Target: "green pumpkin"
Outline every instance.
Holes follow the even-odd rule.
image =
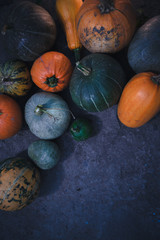
[[[124,87],[126,83],[126,79],[124,71],[120,65],[115,59],[108,55],[104,54],[94,53],[96,54],[91,54],[83,58],[77,66],[73,72],[70,82],[70,92],[73,102],[83,109],[90,112],[99,112],[104,110],[112,106],[117,103]]]
[[[38,140],[30,144],[28,148],[28,154],[29,156],[38,167],[44,170],[46,169],[50,169],[54,167],[58,162],[60,158],[60,152],[59,148],[57,144],[51,141],[42,140]]]
[[[4,23],[1,23],[2,27],[0,33],[1,31],[1,38],[3,42],[5,50],[7,48],[7,54],[13,58],[11,59],[19,59],[25,61],[33,61],[37,58],[43,53],[51,49],[55,41],[56,37],[56,27],[55,22],[52,17],[45,9],[38,5],[29,1],[20,1],[12,5],[8,6],[8,13],[4,13],[7,17],[4,16]]]
[[[31,132],[35,135],[41,139],[53,139],[57,138],[63,134],[65,132],[69,125],[70,119],[70,111],[68,107],[68,105],[60,96],[53,93],[44,92],[41,92],[34,94],[27,102],[25,106],[25,118],[26,122],[28,125]]]
[[[70,130],[71,134],[74,139],[78,141],[82,141],[87,139],[92,136],[92,125],[90,120],[85,118],[78,118],[74,120],[71,125]]]
[[[32,82],[30,77],[30,73],[28,68],[26,64],[22,61],[8,61],[3,64],[0,64],[0,92],[3,93],[13,96],[23,96],[27,94],[30,89],[32,85]]]
[[[7,159],[0,163],[0,208],[1,210],[10,211],[20,210],[32,202],[37,196],[39,192],[40,184],[40,174],[38,168],[33,164],[28,159],[20,157],[13,157],[15,158],[11,158]]]

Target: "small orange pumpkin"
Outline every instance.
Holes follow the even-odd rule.
[[[34,83],[40,88],[45,91],[52,92],[57,92],[61,91],[68,86],[69,82],[73,69],[70,60],[63,54],[59,52],[51,51],[43,54],[43,55],[36,59],[31,68],[31,76]]]
[[[81,42],[83,46],[91,52],[100,52],[113,53],[118,51],[125,47],[128,44],[132,37],[136,27],[136,15],[134,10],[131,4],[130,0],[85,0],[78,13],[76,21],[78,35]]]
[[[0,97],[0,139],[4,139],[9,138],[16,134],[20,129],[22,125],[22,113],[20,108],[16,101],[7,95],[1,94]]]
[[[125,125],[128,127],[134,128],[142,126],[155,116],[160,110],[160,75],[157,75],[151,72],[143,72],[145,73],[141,73],[137,74],[128,82],[123,91],[119,102],[117,111],[119,120]]]

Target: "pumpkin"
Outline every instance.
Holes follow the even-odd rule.
[[[70,82],[70,88],[69,86],[71,96],[74,103],[81,108],[87,111],[92,112],[99,112],[104,110],[116,104],[120,96],[124,86],[126,82],[125,74],[122,68],[118,62],[112,57],[105,54],[98,53],[94,53],[84,57],[77,66],[74,70]]]
[[[142,126],[155,116],[158,113],[160,109],[160,76],[155,74],[151,72],[143,72],[145,73],[141,73],[137,74],[128,82],[123,91],[118,105],[118,109],[117,111],[119,120],[125,125],[128,127],[134,128]]]
[[[54,21],[50,14],[46,10],[40,6],[34,3],[27,1],[21,1],[12,5],[9,10],[8,15],[3,24],[1,30],[1,37],[7,50],[9,55],[14,59],[19,59],[25,61],[33,61],[43,53],[49,50],[53,45],[55,41],[56,37],[56,26]]]
[[[56,7],[57,13],[61,22],[63,25],[65,32],[68,46],[70,50],[74,50],[75,54],[75,58],[77,62],[78,61],[80,60],[80,52],[81,44],[77,33],[76,24],[76,17],[79,10],[82,4],[82,0],[56,0]]]
[[[11,158],[7,159],[1,163],[0,164],[0,208],[1,210],[10,211],[20,210],[30,204],[37,196],[39,191],[40,181],[40,175],[39,171],[28,159],[19,157],[13,157],[15,158]]]
[[[6,95],[2,94],[0,94],[0,139],[6,139],[11,137],[17,133],[21,128],[22,124],[22,113],[20,108],[16,101],[10,97]]]
[[[92,125],[90,120],[85,118],[80,117],[76,119],[72,122],[70,129],[71,134],[73,138],[77,141],[83,141],[91,137],[92,135]]]
[[[21,61],[8,61],[3,64],[0,64],[0,92],[3,93],[13,96],[22,96],[26,95],[31,88],[32,84],[32,82],[30,78],[30,73],[28,68],[25,62]]]
[[[70,119],[70,111],[68,107],[68,104],[59,96],[55,94],[51,93],[44,92],[40,92],[31,96],[27,102],[25,106],[25,118],[26,122],[28,125],[31,132],[35,135],[41,139],[53,139],[58,137],[62,135],[65,131],[69,125]]]
[[[141,26],[135,34],[129,46],[128,53],[128,61],[133,70],[137,73],[149,71],[154,72],[160,72],[160,40],[159,42],[160,36],[160,15],[158,15],[148,20],[145,24]]]
[[[91,52],[115,53],[115,52],[119,51],[128,45],[134,33],[136,26],[136,15],[134,10],[131,4],[130,0],[85,0],[79,11],[77,15],[76,22],[77,30],[79,38],[83,46]]]
[[[63,54],[59,52],[57,52],[52,51],[44,54],[37,59],[35,61],[32,66],[31,71],[31,76],[34,83],[40,88],[45,91],[54,92],[62,91],[62,90],[68,86],[71,75],[73,70],[72,67],[70,60]]]
[[[57,144],[51,141],[41,140],[37,140],[29,145],[28,150],[28,154],[29,156],[38,167],[44,170],[49,169],[50,169],[56,166],[56,165],[60,159],[60,152],[59,148]]]

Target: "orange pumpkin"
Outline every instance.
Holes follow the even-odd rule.
[[[123,91],[118,105],[118,109],[117,111],[119,120],[125,125],[128,127],[134,128],[142,126],[155,116],[160,110],[160,84],[159,86],[160,79],[160,75],[157,75],[151,72],[143,72],[145,73],[140,73],[136,75],[128,82]]]
[[[21,110],[17,102],[10,97],[6,95],[1,94],[0,97],[0,139],[4,139],[9,138],[16,134],[20,129],[22,125],[22,115]]]
[[[37,59],[36,59],[31,68],[31,76],[34,83],[40,88],[45,91],[52,92],[57,92],[61,91],[68,86],[71,75],[73,70],[72,67],[70,60],[63,54],[59,52],[51,51],[46,53],[45,53]]]
[[[113,53],[118,51],[125,47],[128,44],[132,37],[136,27],[136,15],[134,10],[131,4],[130,0],[85,0],[78,13],[76,21],[78,35],[83,46],[91,52],[100,52]]]

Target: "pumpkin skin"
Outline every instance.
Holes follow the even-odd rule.
[[[11,137],[17,133],[21,128],[22,124],[22,113],[20,108],[16,101],[7,95],[1,94],[0,97],[0,139],[6,139]]]
[[[30,144],[28,148],[28,155],[39,168],[45,170],[50,169],[56,166],[56,165],[60,159],[60,152],[59,148],[57,144],[51,141],[42,140],[38,140]]]
[[[22,96],[26,95],[31,88],[32,84],[31,78],[30,77],[30,73],[28,68],[26,64],[22,61],[8,61],[3,64],[0,64],[0,92],[3,93],[13,96]]]
[[[44,54],[37,59],[36,60],[33,64],[31,70],[31,76],[34,83],[40,88],[45,91],[52,92],[57,92],[61,91],[68,86],[69,82],[73,69],[70,60],[63,54],[59,52],[57,52],[51,51]]]
[[[159,42],[160,36],[160,15],[158,15],[148,20],[145,24],[141,26],[135,34],[129,46],[128,53],[128,61],[133,70],[137,73],[149,71],[159,73],[160,71],[160,40]]]
[[[130,0],[109,0],[85,0],[79,11],[77,15],[76,22],[77,30],[79,38],[83,46],[91,52],[115,53],[115,52],[119,51],[128,45],[134,33],[136,26],[136,15],[134,10],[131,4]]]
[[[33,95],[32,96],[27,102],[25,106],[25,119],[32,133],[41,139],[52,139],[57,138],[63,134],[66,130],[69,124],[70,120],[70,111],[66,102],[59,96],[55,94],[51,93],[44,92],[40,92]]]
[[[92,129],[92,125],[90,120],[85,118],[78,118],[74,120],[71,125],[70,130],[72,137],[77,141],[83,141],[91,137],[93,132]]]
[[[39,191],[40,178],[40,174],[38,169],[27,159],[18,157],[14,157],[16,158],[11,158],[7,159],[1,163],[0,164],[0,209],[6,211],[14,211],[19,210],[25,207],[31,203],[37,196]]]
[[[159,87],[160,76],[158,76],[151,72],[143,72],[145,73],[141,73],[137,74],[128,82],[123,91],[119,102],[118,105],[118,109],[117,111],[119,120],[125,125],[128,127],[135,128],[142,126],[155,116],[159,111],[160,109],[160,85]]]
[[[56,26],[54,21],[50,14],[46,10],[40,6],[34,3],[27,1],[21,1],[18,3],[13,4],[11,8],[7,18],[4,23],[1,30],[1,38],[2,38],[9,55],[14,59],[19,59],[25,61],[33,61],[42,54],[50,49],[53,45],[55,41],[56,37]]]
[[[124,86],[126,82],[125,74],[119,63],[112,57],[104,54],[96,53],[95,54],[91,54],[83,58],[77,66],[73,72],[70,82],[70,93],[73,101],[76,105],[84,110],[91,112],[99,112],[104,110],[116,104],[120,96]],[[90,70],[87,75],[83,69],[84,67]],[[82,71],[78,68],[82,67]]]

